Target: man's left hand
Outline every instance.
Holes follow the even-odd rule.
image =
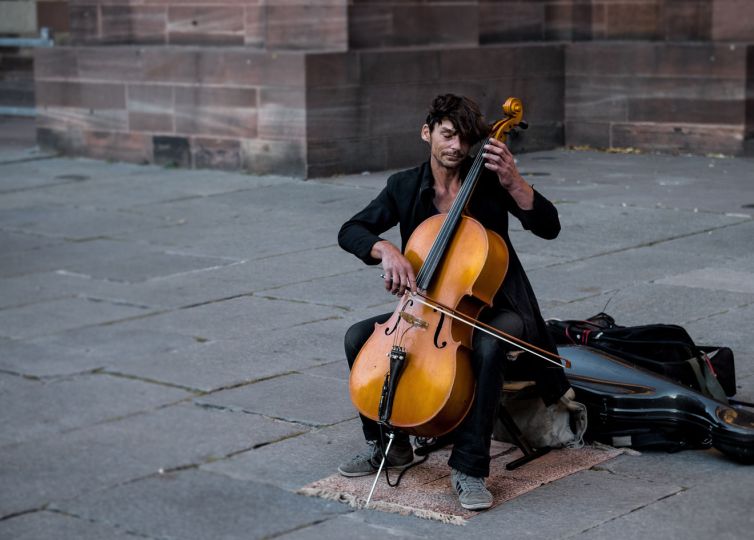
[[[533,206],[533,189],[524,180],[518,170],[513,156],[504,143],[491,137],[488,144],[484,145],[483,150],[483,156],[485,159],[485,167],[490,170],[494,171],[497,175],[501,186],[509,192],[521,209],[531,209]]]

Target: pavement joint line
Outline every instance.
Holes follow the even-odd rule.
[[[571,538],[580,536],[592,530],[636,512],[667,499],[674,497],[688,490],[682,486],[678,486],[676,490],[644,504],[642,504],[623,513],[615,516],[577,532],[563,537],[564,538]]]
[[[211,271],[218,270],[230,267],[236,264],[239,264],[245,261],[237,261],[231,263],[201,268],[159,276],[150,277],[142,281],[141,283],[152,282],[195,274],[207,271]],[[190,255],[194,257],[198,255]]]
[[[91,296],[84,294],[77,294],[72,296],[74,297],[96,303],[105,303],[117,306],[138,308],[148,310],[154,309],[154,306],[150,306],[143,304],[138,304],[127,300],[123,300],[112,298],[102,298],[95,296]],[[43,303],[47,300],[43,300],[36,303]]]
[[[212,395],[223,391],[235,389],[265,381],[298,373],[296,370],[292,370],[284,372],[238,382],[222,386],[206,391],[195,389],[200,394],[194,397],[203,397]]]
[[[104,520],[100,520],[89,518],[57,508],[46,508],[44,511],[64,516],[69,518],[81,520],[93,524],[103,525],[114,528],[125,533],[126,535],[151,540],[159,540],[155,537],[150,536],[125,528],[119,524]]]
[[[254,450],[291,439],[299,437],[312,432],[313,431],[305,431],[284,435],[276,439],[255,444],[249,450],[236,451],[232,453],[227,456],[229,458],[242,453],[249,451]]]
[[[302,524],[300,524],[297,526],[283,531],[279,531],[270,535],[264,537],[264,540],[269,540],[282,537],[292,533],[316,526],[331,520],[338,516],[337,515],[330,516],[326,518],[320,518],[310,522]]]
[[[338,247],[337,243],[332,244],[327,244],[319,246],[305,248],[301,249],[268,255],[248,260],[254,262],[283,257],[300,254],[312,251],[316,251],[333,247]]]
[[[748,220],[753,218],[752,214],[735,212],[722,211],[700,208],[690,208],[660,205],[654,205],[650,206],[634,203],[617,203],[601,202],[584,200],[580,201],[562,200],[553,201],[554,204],[569,204],[573,203],[577,204],[602,208],[629,208],[643,210],[666,210],[676,212],[681,212],[699,214],[719,215],[737,218],[743,218]]]
[[[97,371],[97,374],[106,375],[131,380],[153,384],[165,387],[178,389],[192,393],[195,397],[205,395],[205,391],[191,387],[168,382],[127,373],[115,371],[112,371],[106,368]],[[179,402],[187,398],[178,401]]]
[[[653,246],[681,239],[688,238],[717,231],[728,228],[750,223],[754,220],[749,219],[745,220],[692,232],[672,236],[612,250],[602,252],[582,257],[560,261],[541,267],[548,269],[575,262],[579,262],[616,254]]]
[[[12,371],[0,368],[0,374],[4,374],[18,377],[38,382],[44,382],[44,379],[38,376],[30,375]]]
[[[47,510],[48,502],[42,506],[37,508],[22,510],[5,515],[0,515],[0,522],[18,517],[29,514]]]
[[[136,417],[178,405],[191,399],[191,396],[171,402],[162,404],[150,409],[137,411],[133,411],[127,414],[106,418],[89,424],[73,427],[55,432],[53,434],[61,435],[80,431],[98,426],[121,421],[131,418]],[[36,439],[32,438],[27,441],[13,442],[2,447],[10,447],[23,444]]]
[[[268,295],[262,294],[256,293],[251,293],[252,296],[269,300],[276,301],[288,302],[292,303],[338,309],[347,312],[351,311],[350,308],[334,304],[328,304],[320,302],[311,302],[313,301],[295,299],[279,297]]]
[[[754,305],[754,301],[741,304],[737,305],[731,308],[716,312],[708,314],[704,316],[695,319],[691,319],[684,321],[679,324],[684,325],[701,321],[734,312],[735,311],[745,309],[753,305]]]
[[[0,166],[12,165],[29,162],[42,161],[59,158],[59,155],[49,155],[43,156],[31,157],[0,161]],[[14,191],[24,191],[32,189],[36,189],[40,187],[47,187],[45,186],[35,186],[37,187],[24,188],[20,188],[17,190],[11,190]],[[67,183],[78,183],[76,182],[64,182]],[[59,184],[49,184],[52,185],[61,185]],[[8,193],[5,191],[1,193]]]
[[[69,237],[64,235],[52,234],[47,234],[43,232],[29,230],[22,228],[18,228],[11,224],[0,227],[0,230],[6,231],[18,234],[25,234],[47,239],[54,239],[77,243],[88,242],[100,240],[112,240],[114,239],[106,235],[102,235],[89,237]]]
[[[342,317],[338,315],[330,316],[303,322],[295,324],[288,326],[289,329],[297,328],[330,320],[342,320]],[[331,307],[330,305],[325,307]]]
[[[249,410],[239,406],[227,405],[222,405],[211,403],[204,403],[193,401],[194,405],[204,409],[235,413],[248,414],[272,420],[281,421],[289,424],[293,424],[306,427],[307,428],[324,428],[332,426],[336,424],[326,424],[310,422],[305,420],[288,418],[279,416],[270,415],[256,411]]]

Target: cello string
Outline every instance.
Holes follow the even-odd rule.
[[[431,278],[450,239],[454,233],[463,210],[479,178],[484,159],[480,148],[456,198],[450,209],[424,263],[421,268],[417,277],[417,283],[421,283]],[[426,289],[430,286],[428,283],[422,288]],[[483,144],[489,144],[488,137]]]
[[[559,362],[551,359],[529,348],[530,347],[535,347],[531,344],[527,347],[520,343],[517,343],[510,338],[517,339],[512,336],[504,337],[496,332],[503,332],[497,329],[495,333],[457,315],[432,302],[432,303],[416,298],[417,301],[450,317],[494,337],[501,340],[555,365],[561,368],[565,367]],[[567,362],[566,367],[570,367],[570,361],[562,357],[557,356]],[[474,321],[478,323],[479,321]]]
[[[431,279],[431,274],[433,274],[450,237],[453,233],[458,220],[468,197],[467,193],[470,189],[472,184],[476,184],[481,167],[481,151],[477,155],[467,176],[461,187],[460,191],[447,215],[442,227],[436,239],[420,272],[421,280],[417,279],[417,281],[423,281],[426,279]]]

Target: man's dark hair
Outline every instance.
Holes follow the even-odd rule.
[[[464,96],[449,94],[439,95],[433,100],[425,122],[432,131],[437,124],[441,123],[443,119],[448,119],[458,131],[462,141],[473,145],[489,134],[489,127],[484,121],[478,105],[472,100]]]

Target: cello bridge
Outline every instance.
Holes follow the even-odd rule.
[[[404,311],[400,311],[399,314],[402,319],[403,319],[413,327],[421,328],[425,329],[429,326],[428,322],[413,315]]]

